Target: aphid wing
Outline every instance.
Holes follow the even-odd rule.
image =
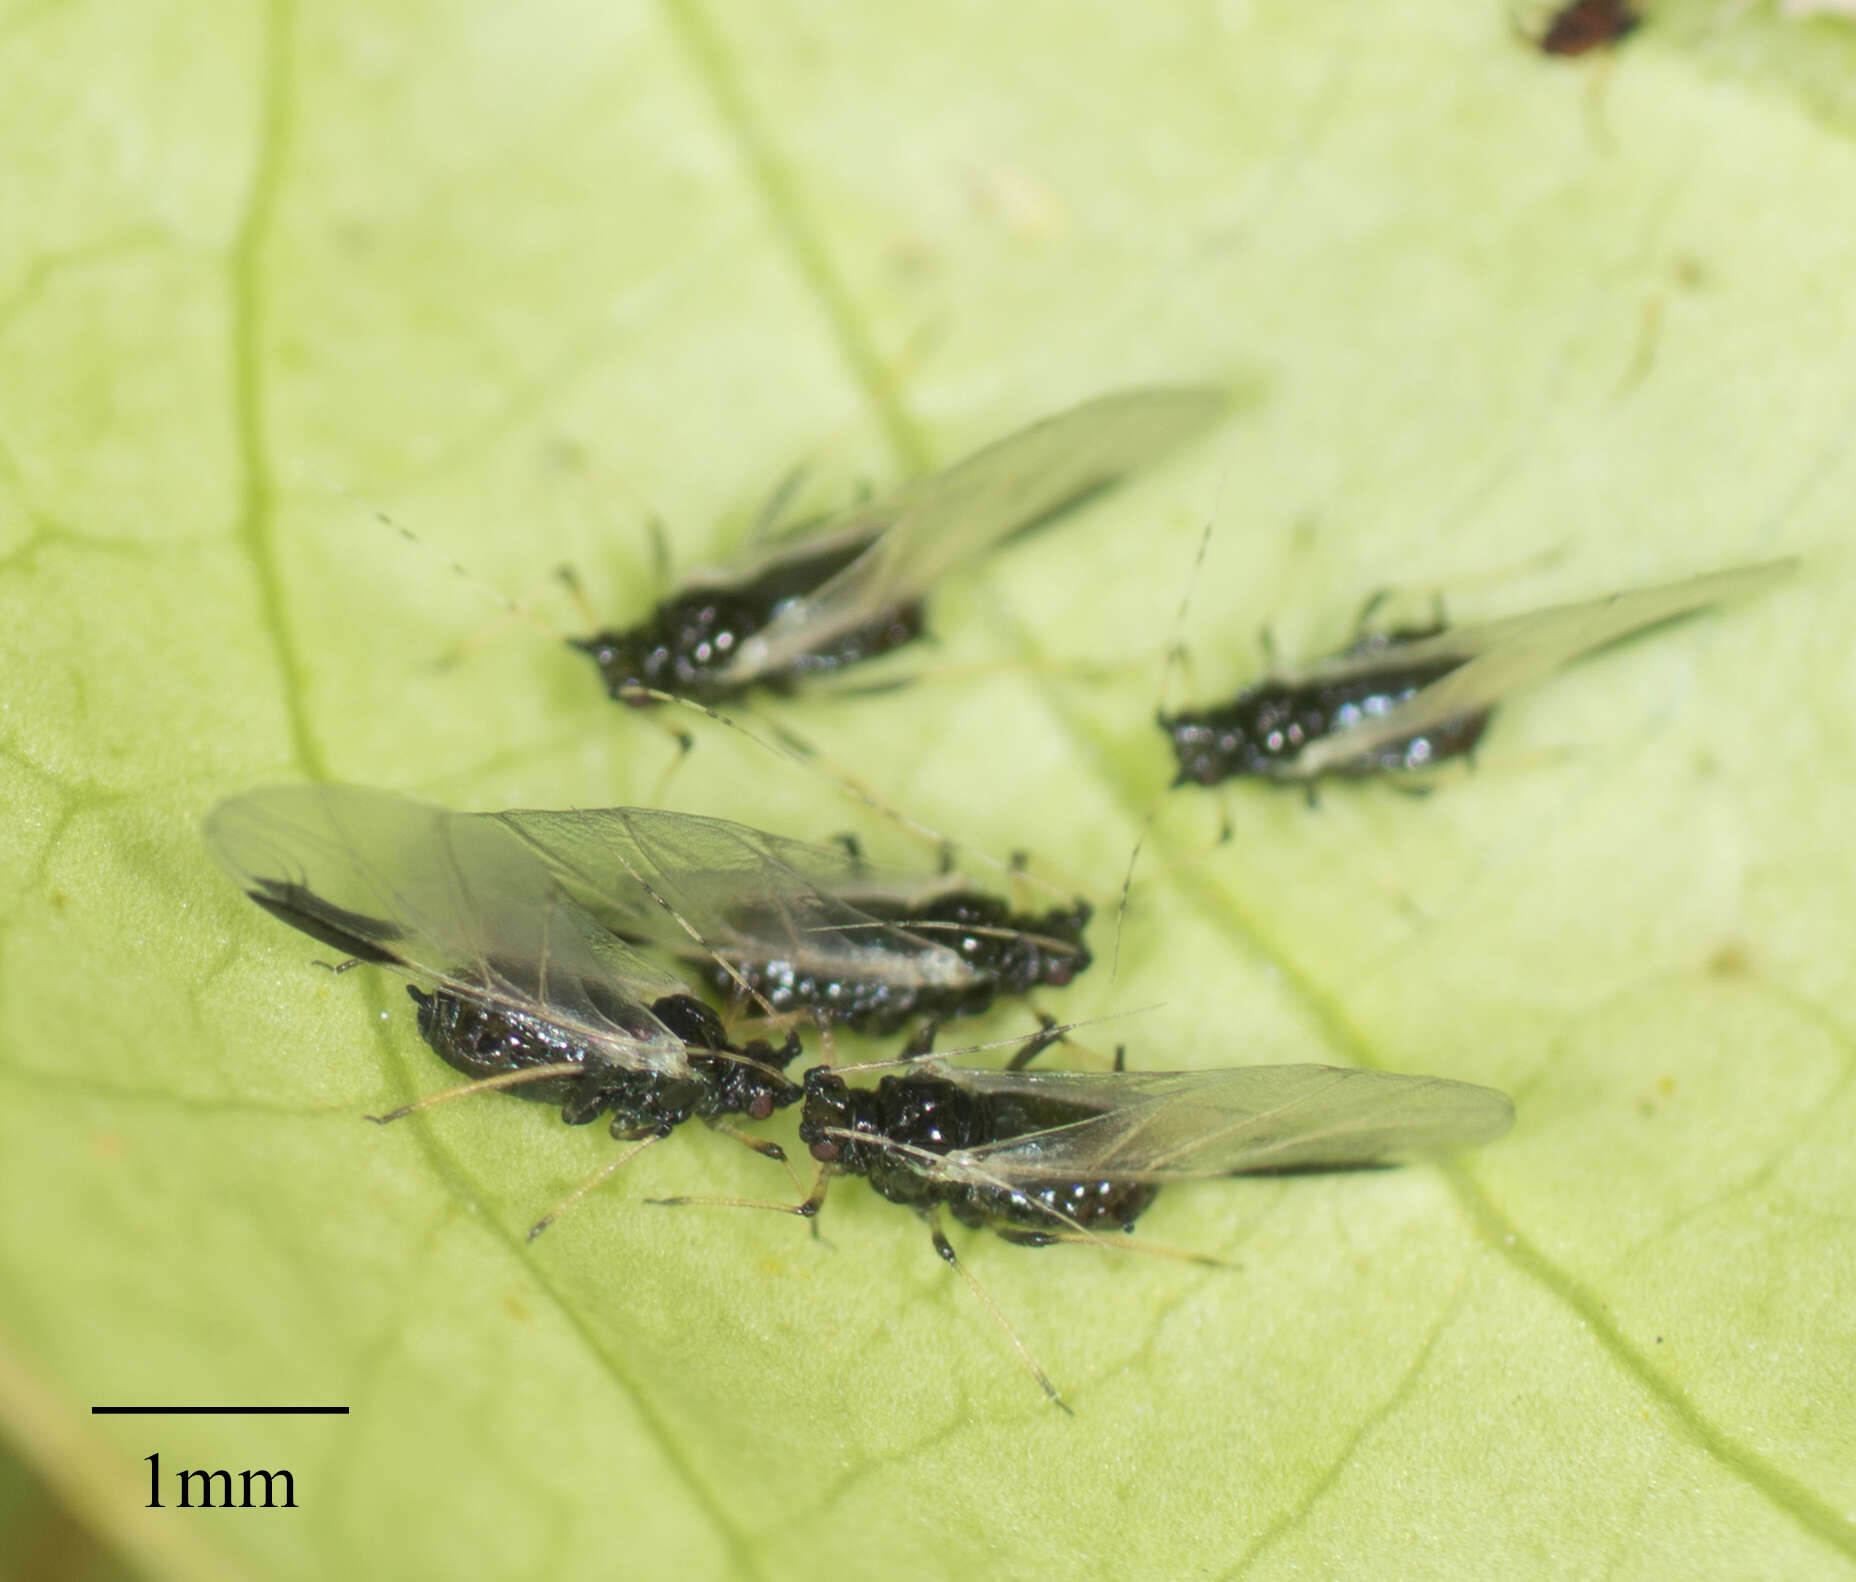
[[[958,1073],[963,1084],[978,1091],[1101,1107],[1101,1113],[953,1156],[973,1173],[1007,1181],[1102,1179],[1160,1181],[1276,1170],[1349,1168],[1482,1143],[1502,1135],[1512,1123],[1512,1103],[1496,1090],[1440,1078],[1308,1065],[1170,1073]]]
[[[874,919],[834,892],[833,886],[867,881],[868,876],[845,850],[787,840],[729,821],[648,809],[616,808],[569,812],[519,811],[495,815],[547,863],[593,914],[609,925],[687,955],[708,951],[726,958],[789,961],[823,973],[953,983],[970,982],[972,970],[946,947]]]
[[[714,566],[693,568],[678,582],[678,592],[708,587],[731,588],[758,582],[782,565],[851,553],[870,544],[893,523],[901,503],[894,499],[857,507],[829,521],[754,545],[748,550]]]
[[[464,995],[558,1025],[620,1065],[676,1072],[688,1068],[684,1046],[646,1008],[665,994],[686,992],[683,985],[623,945],[584,913],[509,835],[491,822],[371,789],[340,786],[297,786],[258,791],[223,802],[208,819],[204,833],[210,849],[249,893],[276,914],[324,939],[335,931],[369,944],[411,974]]]
[[[1084,497],[1161,454],[1224,410],[1225,397],[1212,387],[1151,387],[1103,396],[1041,421],[900,492],[893,501],[867,510],[891,512],[894,522],[864,553],[808,597],[791,602],[768,626],[745,643],[729,674],[734,681],[785,668],[831,639],[854,630],[888,610],[918,600],[937,581],[1005,538]]]
[[[1434,657],[1467,656],[1467,661],[1389,712],[1312,743],[1297,756],[1289,773],[1310,778],[1339,767],[1364,754],[1490,707],[1509,693],[1537,681],[1577,658],[1663,623],[1764,588],[1792,571],[1798,562],[1787,559],[1706,575],[1658,587],[1627,591],[1596,600],[1550,608],[1496,622],[1462,628],[1398,648],[1375,661],[1379,666],[1417,664]]]

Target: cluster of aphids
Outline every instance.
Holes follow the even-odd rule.
[[[484,1086],[556,1105],[570,1125],[608,1117],[612,1135],[646,1145],[695,1117],[784,1162],[778,1145],[734,1129],[800,1103],[799,1136],[821,1168],[816,1185],[791,1212],[815,1214],[830,1176],[849,1172],[928,1219],[938,1252],[959,1267],[939,1225],[943,1214],[1030,1246],[1129,1229],[1166,1182],[1252,1172],[1351,1168],[1485,1142],[1507,1130],[1512,1106],[1495,1090],[1438,1078],[1307,1065],[1154,1072],[1026,1070],[1052,1037],[1034,1036],[1003,1071],[960,1066],[931,1053],[935,1026],[1041,987],[1063,987],[1090,965],[1087,903],[1024,912],[957,876],[881,872],[849,845],[812,845],[725,821],[641,808],[460,814],[374,789],[319,786],[256,791],[220,805],[206,823],[208,845],[257,904],[351,959],[406,973],[421,1036],[444,1061]],[[1217,391],[1188,387],[1123,391],[1052,416],[897,494],[761,548],[740,564],[691,577],[636,627],[582,640],[612,697],[641,707],[671,697],[717,703],[757,686],[779,689],[894,649],[923,631],[923,600],[933,583],[994,544],[1091,496],[1209,424],[1223,407]],[[1477,744],[1500,697],[1593,649],[1762,585],[1787,568],[1776,562],[1471,627],[1364,631],[1334,660],[1261,682],[1224,706],[1160,716],[1183,784],[1247,776],[1290,782],[1427,770]],[[804,1025],[910,1038],[875,1085],[856,1085],[827,1063],[795,1075]],[[745,1016],[771,1036],[732,1040],[728,1027]]]

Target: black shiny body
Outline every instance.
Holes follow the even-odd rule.
[[[696,586],[660,602],[645,621],[627,630],[609,629],[569,644],[591,656],[611,697],[638,707],[652,704],[642,688],[709,703],[725,700],[756,684],[783,691],[803,676],[830,672],[887,652],[921,635],[924,611],[919,601],[884,611],[870,621],[821,645],[784,670],[741,681],[726,676],[743,642],[765,628],[790,601],[810,595],[869,547],[864,541],[823,553],[781,560],[752,581],[730,586]]]
[[[1085,900],[1041,914],[1017,914],[1001,899],[978,891],[958,890],[909,904],[859,896],[856,907],[873,918],[919,932],[921,937],[956,952],[980,976],[962,985],[835,978],[780,959],[733,961],[734,973],[711,961],[704,974],[713,988],[758,1008],[743,992],[736,973],[777,1013],[809,1012],[819,1020],[873,1035],[894,1032],[919,1015],[941,1020],[984,1013],[1000,995],[1020,995],[1040,986],[1065,987],[1093,961],[1082,937],[1093,911]]]
[[[1464,663],[1463,657],[1449,656],[1418,664],[1400,664],[1398,650],[1408,643],[1437,635],[1437,627],[1365,634],[1340,657],[1352,659],[1383,654],[1384,665],[1333,679],[1264,680],[1221,707],[1159,716],[1158,723],[1171,741],[1179,766],[1174,784],[1212,784],[1237,776],[1298,781],[1293,762],[1306,745],[1392,709]],[[1474,749],[1485,729],[1490,715],[1484,710],[1448,721],[1416,736],[1390,742],[1333,767],[1327,773],[1349,778],[1420,769]]]
[[[1535,42],[1543,54],[1565,57],[1577,57],[1598,48],[1616,43],[1638,28],[1644,18],[1624,0],[1571,0],[1553,15]]]
[[[1077,1230],[1126,1230],[1153,1201],[1160,1187],[1150,1183],[1109,1180],[1044,1181],[1017,1186],[935,1176],[921,1156],[886,1144],[945,1155],[1086,1119],[1101,1112],[1051,1098],[970,1092],[943,1076],[926,1071],[882,1078],[875,1089],[852,1089],[826,1067],[806,1072],[804,1109],[798,1134],[817,1160],[840,1172],[864,1176],[881,1196],[926,1214],[943,1206],[964,1225],[987,1229],[1012,1242],[1040,1247]]]
[[[614,1137],[665,1135],[690,1118],[712,1119],[737,1113],[761,1120],[798,1099],[801,1089],[782,1073],[801,1050],[795,1034],[777,1049],[758,1039],[739,1049],[727,1043],[722,1023],[708,1007],[688,996],[665,996],[650,1008],[659,1021],[690,1046],[688,1073],[677,1075],[619,1066],[591,1051],[585,1043],[544,1020],[506,1009],[493,1009],[441,989],[428,994],[408,984],[421,1036],[448,1065],[476,1080],[564,1062],[582,1067],[577,1075],[559,1075],[513,1086],[508,1091],[535,1101],[561,1105],[563,1122],[583,1125],[610,1111]]]

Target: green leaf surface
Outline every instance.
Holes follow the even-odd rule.
[[[1856,1154],[1849,511],[1856,390],[1856,182],[1845,20],[1669,4],[1611,60],[1543,60],[1494,4],[937,5],[107,6],[22,0],[0,18],[0,980],[0,1433],[144,1572],[178,1578],[1796,1576],[1856,1573]],[[558,636],[585,628],[551,573],[570,562],[608,619],[648,605],[653,514],[685,566],[737,543],[768,488],[802,458],[816,505],[946,460],[1076,398],[1147,379],[1217,379],[1250,395],[1211,440],[944,590],[910,691],[764,708],[917,819],[1112,904],[1138,830],[1156,805],[1120,951],[1050,1007],[1080,1017],[1159,1007],[1082,1036],[1150,1068],[1314,1059],[1474,1079],[1516,1095],[1513,1136],[1447,1167],[1169,1189],[1141,1229],[1237,1269],[965,1236],[963,1256],[1077,1412],[1048,1410],[1006,1340],[905,1212],[842,1182],[822,1222],[641,1204],[666,1192],[789,1198],[778,1169],[697,1128],[648,1153],[531,1247],[522,1230],[614,1147],[510,1099],[456,1104],[381,1131],[360,1116],[445,1085],[396,986],[367,971],[333,977],[211,867],[196,828],[217,798],[280,779],[354,779],[474,807],[651,801],[674,750],[650,720],[612,707]],[[1257,671],[1260,627],[1292,658],[1332,650],[1371,591],[1441,585],[1462,619],[1586,596],[1786,552],[1807,557],[1790,586],[1585,664],[1503,707],[1476,765],[1420,801],[1374,786],[1159,796],[1169,759],[1150,722],[1184,590],[1193,666],[1171,695],[1224,696]],[[816,774],[708,727],[667,799],[816,839],[850,827],[923,863],[930,855]],[[145,1510],[149,1453],[169,1467],[291,1468],[294,1512]],[[91,1419],[90,1404],[343,1402],[347,1419]]]

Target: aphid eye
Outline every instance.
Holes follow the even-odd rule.
[[[755,1097],[748,1107],[748,1114],[753,1120],[764,1121],[772,1116],[774,1105],[771,1096],[765,1095],[760,1095]]]
[[[815,1161],[826,1164],[834,1163],[840,1158],[842,1151],[841,1143],[832,1139],[820,1139],[810,1145],[810,1154]]]

